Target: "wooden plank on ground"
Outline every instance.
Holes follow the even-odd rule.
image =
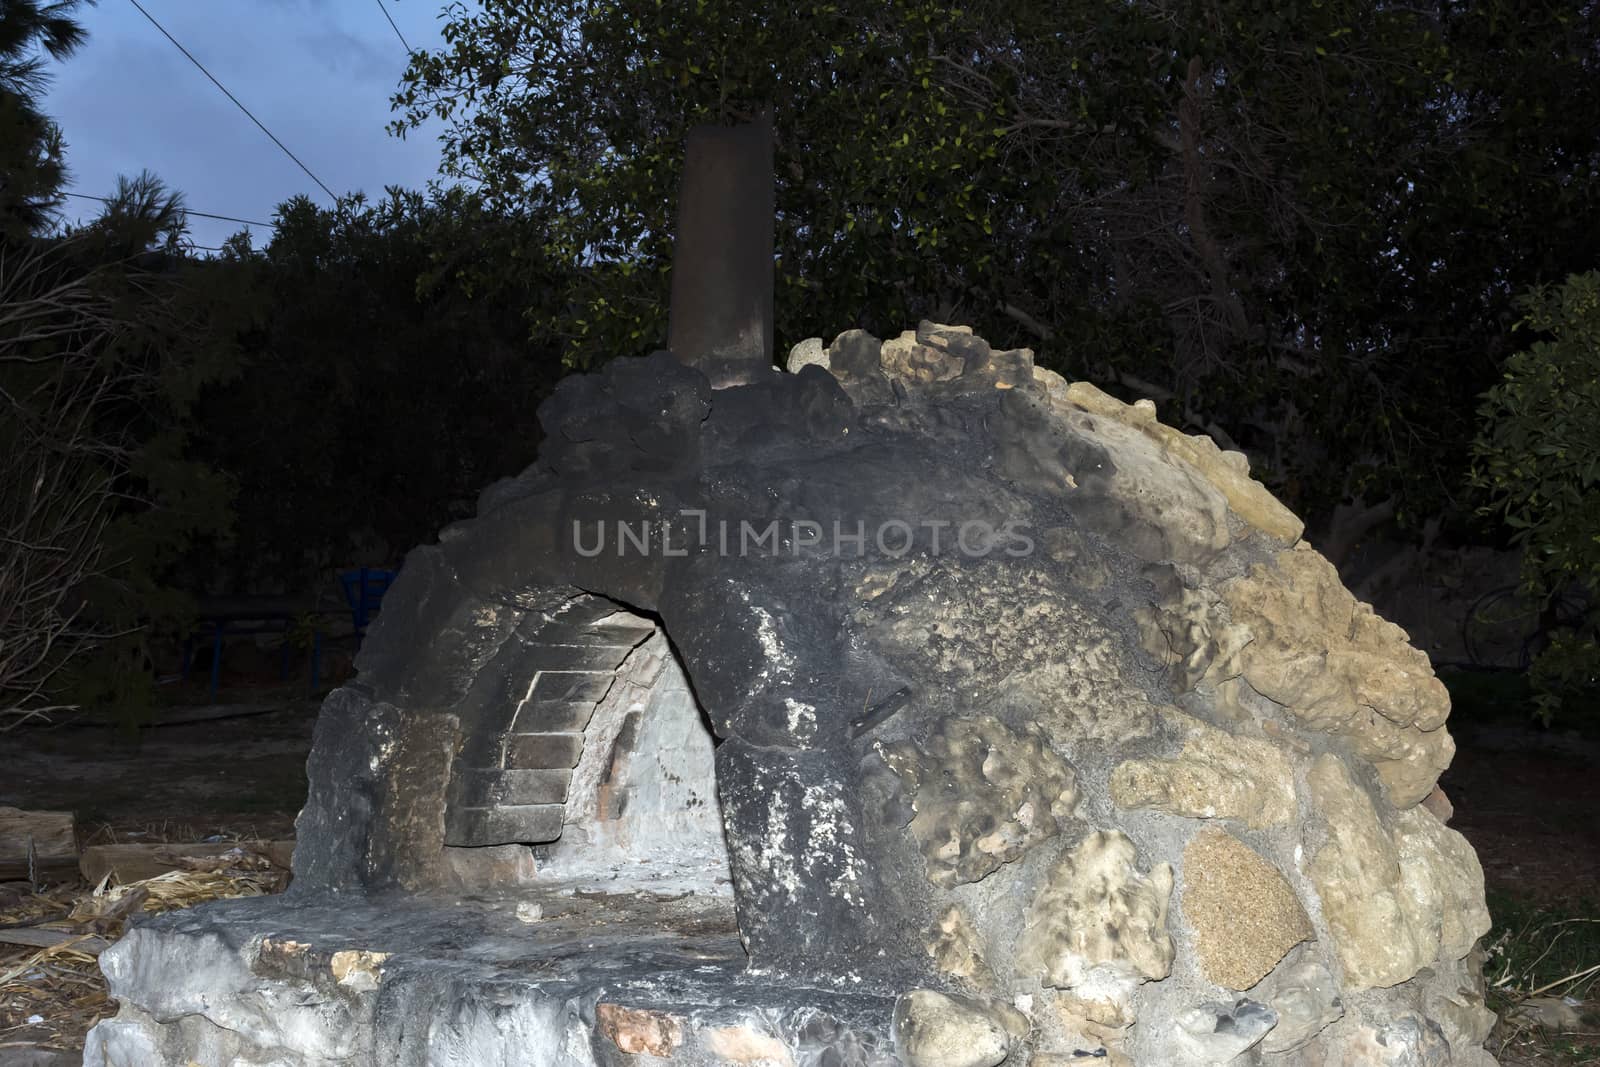
[[[143,843],[96,845],[84,849],[79,866],[83,877],[95,886],[110,872],[116,883],[120,884],[147,879],[185,868],[184,859],[203,859],[220,856],[235,848],[261,856],[276,867],[288,869],[294,841],[272,841],[214,842],[188,844],[164,843]]]
[[[96,956],[112,943],[108,940],[94,934],[38,927],[16,927],[12,928],[0,928],[0,944],[16,945],[37,948],[51,948],[70,942],[73,950]]]
[[[18,880],[56,881],[70,876],[78,869],[78,854],[73,813],[61,811],[29,811],[11,807],[0,807],[0,882]]]

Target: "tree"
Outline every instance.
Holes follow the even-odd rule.
[[[181,617],[187,599],[168,584],[174,566],[196,536],[215,536],[227,523],[225,488],[208,468],[185,455],[191,406],[200,385],[226,369],[227,349],[213,320],[230,307],[225,295],[195,291],[185,258],[170,252],[182,230],[181,200],[147,174],[121,183],[100,219],[64,236],[0,241],[0,453],[8,457],[0,477],[0,710],[13,720],[115,694],[122,712],[135,713],[150,684],[145,652],[151,633]]]
[[[480,183],[487,198],[549,219],[547,255],[568,277],[550,332],[563,334],[572,367],[661,343],[674,191],[686,128],[773,108],[778,136],[779,339],[854,326],[896,331],[921,316],[963,319],[1000,344],[1034,346],[1045,364],[1159,400],[1168,418],[1250,451],[1259,472],[1312,518],[1400,516],[1412,522],[1456,504],[1475,397],[1505,354],[1516,290],[1592,263],[1599,220],[1600,11],[1592,0],[1562,0],[1533,9],[1507,0],[1411,5],[1332,0],[1286,9],[1239,0],[1082,3],[907,0],[754,5],[725,0],[655,6],[567,0],[496,0],[448,8],[443,50],[415,56],[397,100],[399,130],[445,118],[445,170]]]
[[[1585,606],[1579,618],[1567,618],[1533,663],[1532,679],[1538,692],[1539,710],[1547,723],[1562,703],[1590,702],[1600,685],[1600,271],[1569,277],[1560,287],[1540,287],[1522,297],[1523,325],[1544,337],[1507,360],[1501,382],[1485,392],[1479,412],[1481,430],[1472,447],[1473,483],[1488,497],[1483,512],[1499,516],[1523,551],[1524,590],[1544,605],[1552,622],[1560,598],[1573,596]]]
[[[545,260],[564,269],[564,298],[555,304],[549,331],[565,338],[569,367],[647,351],[664,339],[666,278],[683,134],[695,122],[744,119],[769,106],[777,111],[779,193],[778,334],[796,339],[819,324],[897,326],[947,279],[935,250],[979,249],[987,225],[980,204],[1009,182],[980,113],[929,107],[916,45],[922,34],[953,45],[971,24],[949,3],[901,0],[885,5],[753,5],[727,2],[646,6],[502,1],[475,7],[451,5],[445,53],[416,55],[397,103],[406,112],[397,130],[438,115],[452,121],[446,137],[445,171],[478,184],[492,209],[513,208],[538,219],[546,233]]]
[[[533,411],[560,373],[558,345],[531,332],[529,316],[556,292],[536,266],[542,236],[522,218],[488,212],[477,198],[458,190],[433,195],[394,189],[376,203],[354,196],[329,209],[299,197],[280,206],[272,242],[258,252],[241,236],[221,258],[199,266],[214,291],[250,294],[255,314],[238,325],[239,376],[207,388],[197,418],[200,453],[236,485],[237,522],[231,543],[216,546],[194,583],[256,589],[330,588],[330,571],[355,564],[388,562],[450,522],[472,513],[479,490],[531,463],[539,437]]]
[[[8,458],[0,468],[0,725],[53,711],[62,668],[106,633],[84,619],[83,587],[104,565],[103,535],[116,507],[116,472],[122,464],[117,446],[96,436],[94,422],[126,385],[121,370],[103,357],[114,326],[107,301],[80,272],[61,268],[61,250],[13,252],[0,258],[0,453]]]
[[[85,40],[85,32],[75,18],[81,0],[6,0],[0,7],[0,235],[14,236],[36,233],[43,227],[60,198],[59,189],[65,177],[62,134],[58,126],[38,109],[38,103],[50,81],[41,52],[58,61],[70,56]]]
[[[0,713],[11,720],[113,694],[121,711],[135,714],[152,681],[145,663],[150,633],[181,616],[187,599],[168,584],[186,547],[198,536],[214,537],[227,525],[226,486],[186,454],[190,408],[202,383],[228,370],[230,340],[214,321],[234,311],[237,300],[227,291],[202,292],[180,244],[186,227],[181,197],[148,172],[119,181],[100,218],[83,227],[57,228],[53,212],[65,174],[61,131],[38,106],[47,83],[46,58],[64,60],[86,39],[75,16],[81,0],[7,0],[0,4],[0,451],[7,459],[0,477]]]

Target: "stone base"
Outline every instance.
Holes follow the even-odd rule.
[[[383,1065],[602,1067],[669,1061],[677,1067],[885,1067],[898,1062],[891,1053],[892,998],[791,986],[749,972],[728,899],[702,896],[607,895],[571,886],[543,886],[511,895],[449,900],[414,896],[266,898],[221,902],[144,921],[101,957],[120,1011],[91,1030],[83,1060],[88,1067],[287,1067]]]

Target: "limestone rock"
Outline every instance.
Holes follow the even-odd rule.
[[[1316,851],[1308,872],[1316,888],[1348,989],[1387,987],[1407,980],[1436,958],[1456,960],[1466,955],[1491,924],[1483,899],[1481,868],[1468,842],[1421,808],[1395,813],[1386,829],[1371,798],[1354,780],[1340,758],[1326,753],[1315,761],[1307,777],[1312,802],[1327,826],[1326,842]]]
[[[1054,561],[1062,565],[1065,572],[1077,583],[1088,589],[1095,590],[1105,587],[1111,580],[1111,574],[1095,550],[1090,546],[1080,530],[1072,527],[1059,526],[1048,528],[1043,531],[1041,542],[1047,555]]]
[[[1186,722],[1187,736],[1180,754],[1167,759],[1136,759],[1123,762],[1114,769],[1110,781],[1111,797],[1119,807],[1149,809],[1196,818],[1236,818],[1257,829],[1292,821],[1295,814],[1294,779],[1284,748],[1262,739],[1237,736],[1194,719]]]
[[[1128,1039],[1135,1021],[1135,1012],[1124,983],[1100,983],[1100,988],[1090,988],[1085,995],[1045,987],[1027,998],[1030,1015],[1036,1027],[1033,1039],[1036,1054],[1032,1064],[1064,1062],[1102,1065],[1118,1062],[1129,1063],[1125,1056]],[[1053,1054],[1061,1059],[1047,1058]]]
[[[1044,388],[1052,405],[1063,405],[1069,403],[1068,396],[1070,384],[1062,375],[1055,371],[1044,367],[1035,367],[1033,372],[1035,381]]]
[[[913,991],[900,998],[894,1011],[894,1029],[897,1050],[908,1067],[995,1067],[1007,1059],[1017,1035],[1013,1033],[1019,1013],[996,1008],[969,998],[948,996],[932,990],[922,989]]]
[[[852,329],[841,334],[827,347],[826,356],[829,371],[850,398],[858,404],[883,403],[891,401],[894,395],[893,388],[881,370],[881,341],[864,330]]]
[[[1023,348],[991,353],[988,365],[985,369],[986,375],[992,379],[994,387],[998,389],[1012,389],[1025,386],[1030,386],[1033,382],[1033,364],[1034,354],[1031,349]]]
[[[1150,438],[1120,421],[1098,419],[1068,407],[1064,412],[1065,425],[1089,444],[1104,448],[1114,459],[1114,475],[1105,482],[1102,496],[1095,482],[1074,476],[1079,491],[1068,492],[1069,504],[1090,528],[1121,538],[1138,557],[1150,562],[1170,560],[1199,565],[1208,562],[1231,543],[1225,497],[1196,471],[1174,461]]]
[[[868,377],[880,373],[882,343],[866,331],[853,328],[838,335],[827,350],[830,370],[837,376]]]
[[[1293,946],[1313,936],[1313,929],[1292,889],[1277,869],[1232,835],[1217,829],[1205,829],[1194,837],[1184,851],[1182,911],[1193,935],[1202,972],[1211,982],[1231,990],[1246,990],[1265,977]]]
[[[786,368],[789,373],[796,374],[806,365],[819,365],[825,370],[829,368],[828,354],[821,338],[813,337],[801,341],[792,347],[786,360]]]
[[[1158,601],[1135,610],[1145,651],[1167,665],[1175,692],[1201,691],[1227,717],[1239,718],[1226,690],[1241,678],[1254,690],[1281,705],[1300,728],[1347,737],[1358,754],[1374,764],[1392,802],[1404,808],[1427,797],[1455,748],[1443,724],[1449,710],[1448,695],[1423,653],[1407,644],[1404,632],[1380,619],[1344,589],[1330,563],[1303,544],[1214,589],[1186,584],[1172,567],[1156,566],[1144,572],[1156,589]]]
[[[1264,487],[1249,476],[1248,460],[1241,453],[1221,451],[1211,438],[1203,435],[1190,436],[1156,421],[1153,405],[1126,405],[1087,382],[1071,382],[1064,395],[1067,403],[1137,428],[1159,443],[1168,455],[1180,460],[1197,471],[1223,494],[1232,510],[1248,523],[1285,544],[1295,544],[1303,532],[1303,523]]]
[[[1442,788],[1436,785],[1432,791],[1421,802],[1423,807],[1437,818],[1441,824],[1448,825],[1454,814],[1454,807],[1448,796]]]
[[[1061,821],[1070,817],[1078,798],[1073,771],[1037,733],[1017,734],[994,717],[965,720],[951,717],[941,720],[935,733],[920,745],[905,741],[884,747],[884,759],[900,777],[916,811],[909,826],[926,859],[929,879],[942,887],[979,880],[1056,832]]]
[[[1127,835],[1115,830],[1093,832],[1057,860],[1032,905],[1018,944],[1018,970],[1039,976],[1043,984],[1068,989],[1090,984],[1099,978],[1129,988],[1139,982],[1164,978],[1170,971],[1175,951],[1167,931],[1167,909],[1174,876],[1170,864],[1156,864],[1147,875],[1136,868],[1137,848]]]
[[[935,561],[908,559],[888,573],[880,571],[855,587],[863,602],[851,614],[851,623],[869,633],[875,650],[895,663],[902,674],[927,678],[930,690],[960,695],[960,703],[977,710],[1002,701],[1021,707],[1041,731],[1064,742],[1085,737],[1120,744],[1155,731],[1156,713],[1141,688],[1129,683],[1119,651],[1121,636],[1097,618],[1096,605],[1051,564],[966,570]]]
[[[1332,565],[1307,545],[1279,553],[1273,565],[1257,565],[1245,576],[1225,583],[1220,589],[1233,623],[1245,627],[1254,637],[1239,653],[1243,678],[1258,692],[1280,704],[1304,727],[1349,738],[1358,753],[1374,765],[1391,801],[1398,807],[1411,807],[1429,794],[1455,748],[1443,725],[1450,709],[1448,694],[1424,653],[1408,644],[1404,630],[1381,619],[1345,589]]]
[[[1330,1067],[1477,1067],[1494,1062],[1479,1049],[1476,1056],[1469,1053],[1456,1058],[1438,1026],[1428,1019],[1409,1013],[1377,1024],[1358,1027],[1325,1063]]]
[[[1060,498],[1076,522],[1146,562],[1174,561],[1204,567],[1232,543],[1226,499],[1195,470],[1165,455],[1158,444],[1132,426],[1069,406],[1054,404],[1031,377],[1026,388],[1008,388],[998,394],[1001,419],[994,424],[997,439],[992,469],[1020,491]]]
[[[1141,605],[1134,611],[1144,651],[1168,667],[1171,686],[1178,693],[1187,693],[1204,684],[1214,688],[1240,674],[1239,652],[1254,639],[1250,631],[1227,620],[1216,590],[1203,587],[1197,588],[1168,563],[1145,568],[1143,574],[1154,587],[1158,603]]]
[[[1165,1062],[1173,1067],[1218,1067],[1229,1063],[1263,1039],[1277,1023],[1276,1013],[1269,1007],[1247,999],[1241,999],[1231,1004],[1208,1002],[1185,1010],[1177,1015],[1171,1034],[1170,1052]]]
[[[1423,1004],[1427,1017],[1439,1025],[1454,1050],[1480,1047],[1488,1037],[1499,1017],[1485,1005],[1486,987],[1483,974],[1484,949],[1481,945],[1459,961],[1441,961],[1418,975],[1419,983],[1432,971],[1431,980],[1426,982]]]
[[[595,1009],[599,1029],[621,1052],[667,1058],[683,1043],[683,1029],[681,1020],[662,1012],[626,1008],[612,1003],[599,1003]]]
[[[964,324],[947,324],[934,322],[930,320],[920,320],[914,336],[922,343],[948,349],[952,340],[971,339],[975,337],[972,327]]]
[[[1483,872],[1475,852],[1463,835],[1442,825],[1429,812],[1419,807],[1395,813],[1392,833],[1401,870],[1401,884],[1412,927],[1424,944],[1439,944],[1438,958],[1454,961],[1462,959],[1491,927],[1491,919],[1484,901]]]
[[[940,972],[977,983],[985,983],[993,976],[982,954],[982,944],[978,934],[959,907],[950,907],[936,922],[927,951]]]
[[[794,1067],[794,1057],[784,1042],[750,1025],[722,1026],[706,1034],[706,1047],[720,1062],[757,1067]]]
[[[1288,1052],[1301,1047],[1344,1014],[1337,983],[1327,968],[1314,958],[1281,966],[1250,993],[1253,998],[1265,1003],[1278,1015],[1278,1024],[1262,1042],[1262,1050],[1269,1053]]]
[[[1064,991],[1053,993],[1058,1018],[1073,1032],[1082,1032],[1097,1041],[1115,1041],[1135,1022],[1135,1016],[1129,1004],[1122,1000],[1096,999],[1092,994],[1097,991],[1090,990],[1088,995],[1079,995]]]
[[[932,384],[961,378],[970,384],[1004,390],[1032,386],[1034,379],[1033,352],[1027,348],[994,352],[985,340],[974,335],[969,327],[949,325],[922,320],[915,331],[906,331],[896,340],[884,345],[884,373],[909,383]],[[945,356],[944,362],[926,351],[931,350]],[[913,354],[913,349],[925,350]]]
[[[883,343],[880,353],[882,371],[890,378],[915,383],[944,382],[960,376],[965,368],[961,356],[950,353],[946,345],[934,346],[920,342],[916,332],[906,330],[898,337]]]
[[[1087,1049],[1075,1048],[1070,1051],[1036,1053],[1028,1067],[1135,1067],[1134,1061],[1118,1049],[1102,1047]]]

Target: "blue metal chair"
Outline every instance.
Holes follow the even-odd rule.
[[[202,637],[210,647],[208,697],[214,701],[219,693],[225,637],[238,635],[279,634],[283,639],[280,649],[280,679],[287,679],[289,671],[289,637],[304,609],[302,605],[282,597],[266,596],[234,596],[211,598],[200,603],[194,627],[184,638],[179,678],[187,680],[193,667],[196,637]],[[315,668],[313,668],[312,689],[316,686]]]
[[[353,623],[358,639],[363,636],[373,616],[380,610],[382,598],[398,574],[396,569],[363,568],[341,573],[339,577],[346,601],[351,610]]]
[[[398,574],[398,569],[363,568],[340,573],[338,577],[351,615],[358,649],[373,616],[380,610],[383,597]],[[320,673],[321,635],[319,630],[314,636],[312,654],[312,672],[314,679]]]

